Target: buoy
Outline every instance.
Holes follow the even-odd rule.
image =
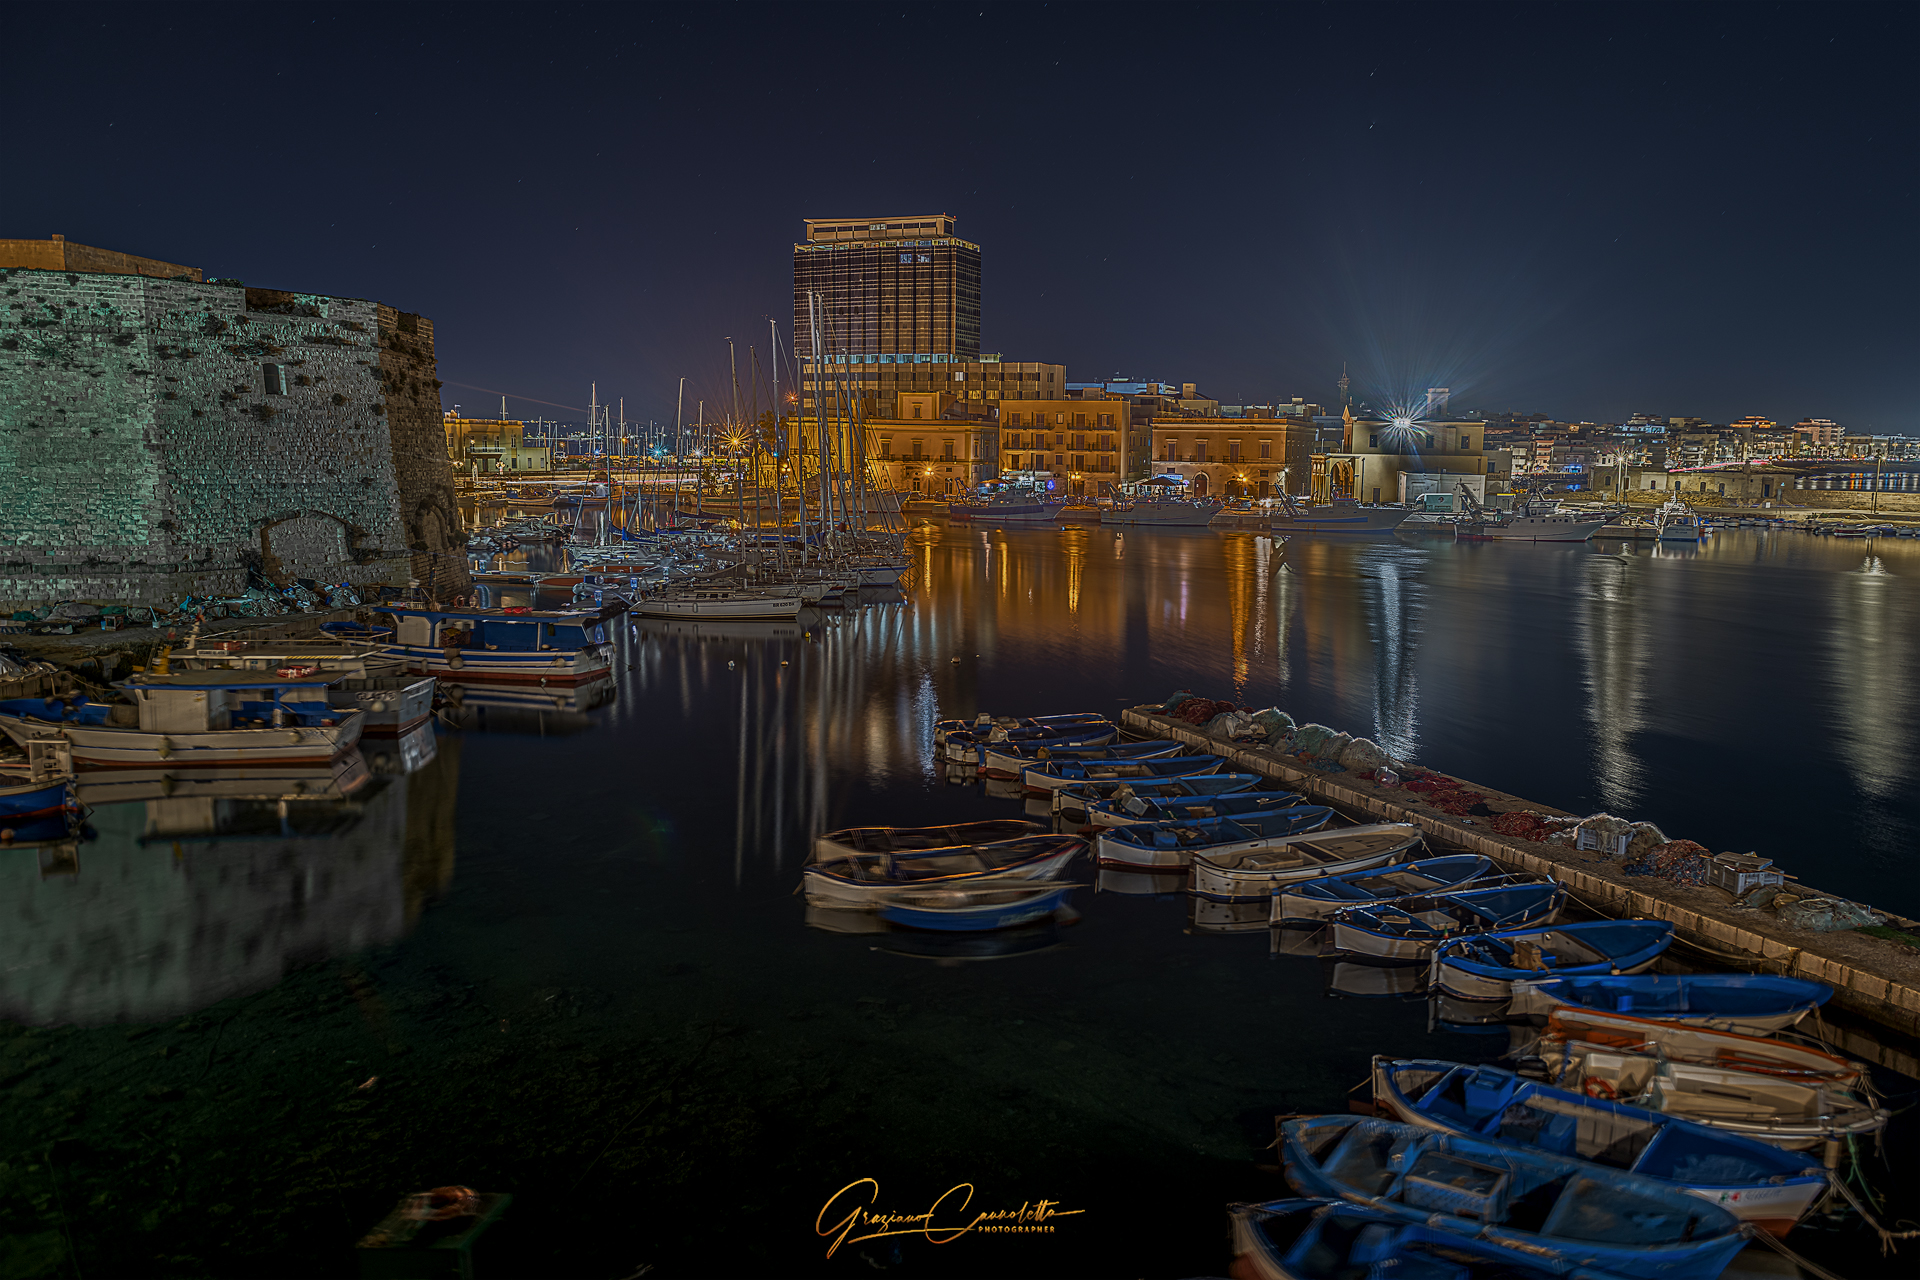
[[[736,662],[730,659],[727,665],[729,670],[736,669]]]

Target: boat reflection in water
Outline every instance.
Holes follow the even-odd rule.
[[[616,700],[618,681],[603,680],[581,685],[542,688],[530,686],[441,684],[443,702],[438,713],[442,724],[466,732],[522,733],[543,736],[570,735],[590,729],[595,719],[590,713]]]
[[[871,949],[912,958],[932,960],[944,966],[1038,954],[1061,946],[1060,929],[1080,921],[1080,913],[1064,905],[1050,918],[1013,928],[980,932],[947,932],[898,927],[884,920],[875,912],[809,906],[804,917],[807,927],[828,932],[858,935],[866,938]]]
[[[1133,896],[1171,897],[1184,895],[1186,887],[1186,875],[1183,867],[1178,874],[1160,874],[1100,868],[1097,873],[1097,891],[1101,893],[1114,893]]]
[[[0,936],[0,1017],[27,1024],[143,1022],[192,1012],[232,996],[271,987],[291,965],[348,954],[402,937],[428,901],[450,882],[453,860],[451,815],[457,783],[458,751],[437,751],[431,726],[421,726],[383,751],[385,773],[375,773],[359,753],[311,770],[230,771],[213,768],[88,780],[80,788],[96,838],[81,844],[81,831],[43,849],[0,848],[0,873],[10,884]]]

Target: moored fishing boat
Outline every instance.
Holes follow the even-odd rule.
[[[1619,1043],[1624,1037],[1602,1031],[1600,1040],[1582,1039],[1583,1027],[1556,1020],[1559,1029],[1541,1037],[1532,1051],[1550,1084],[1572,1092],[1624,1102],[1792,1150],[1803,1150],[1873,1134],[1884,1128],[1890,1113],[1876,1106],[1856,1087],[1863,1076],[1860,1066],[1811,1048],[1753,1037],[1669,1027],[1652,1032],[1658,1039]],[[1735,1063],[1774,1064],[1780,1051],[1829,1069],[1800,1078],[1775,1071],[1743,1069]],[[1674,1060],[1665,1054],[1682,1037],[1719,1039],[1715,1049],[1694,1055],[1705,1061]]]
[[[55,778],[28,778],[8,771],[0,774],[0,820],[10,821],[41,817],[61,812],[72,805],[71,778],[65,775]]]
[[[1187,749],[1185,745],[1173,739],[1127,743],[1112,743],[1090,746],[1067,746],[1029,745],[1015,742],[991,743],[983,749],[984,772],[987,777],[1004,780],[1020,778],[1026,768],[1057,760],[1103,761],[1132,761],[1172,756]]]
[[[329,679],[322,674],[281,675],[275,672],[207,671],[143,675],[117,684],[132,698],[131,704],[20,698],[0,703],[0,729],[24,747],[33,739],[64,739],[76,768],[147,767],[164,762],[169,768],[250,763],[327,763],[354,747],[362,731],[364,712],[335,710],[325,699]]]
[[[996,717],[983,711],[972,720],[943,720],[935,724],[933,737],[936,747],[944,743],[951,734],[961,732],[986,736],[996,727],[1008,730],[1108,723],[1108,717],[1102,712],[1067,713],[1035,717]]]
[[[1061,759],[1028,765],[1020,774],[1022,783],[1027,793],[1043,796],[1066,785],[1128,781],[1138,784],[1159,779],[1190,777],[1220,770],[1226,762],[1219,756],[1158,756],[1147,759]]]
[[[813,860],[822,861],[862,854],[897,853],[922,853],[936,850],[958,852],[980,845],[1018,839],[1044,833],[1040,823],[1020,819],[996,819],[976,822],[917,828],[873,826],[843,829],[816,836],[813,846]]]
[[[953,763],[974,765],[977,770],[984,762],[984,753],[989,745],[1012,744],[1066,748],[1079,748],[1101,746],[1115,741],[1119,735],[1118,727],[1103,719],[1097,722],[1040,726],[1007,730],[996,727],[984,733],[963,730],[951,732],[946,736],[942,748],[945,759]]]
[[[880,916],[888,922],[912,928],[972,932],[1011,928],[1052,916],[1064,903],[1067,895],[1076,885],[1048,882],[894,889],[881,897]]]
[[[1512,1013],[1523,1016],[1547,1016],[1566,1006],[1652,1018],[1659,1021],[1762,1036],[1793,1024],[1831,997],[1832,987],[1805,980],[1762,974],[1640,975],[1529,979],[1514,982]]]
[[[1397,506],[1364,505],[1347,500],[1337,500],[1329,504],[1315,505],[1282,495],[1282,509],[1275,512],[1271,524],[1275,535],[1390,535],[1415,512],[1412,508]]]
[[[1331,916],[1331,949],[1388,963],[1427,962],[1436,944],[1464,932],[1485,932],[1551,923],[1563,908],[1568,894],[1564,886],[1548,881],[1459,890],[1405,899],[1379,906],[1346,908]]]
[[[1334,812],[1327,806],[1300,805],[1257,815],[1101,829],[1097,837],[1098,862],[1100,866],[1145,871],[1174,870],[1188,866],[1197,854],[1220,856],[1268,851],[1275,860],[1299,865],[1313,856],[1305,852],[1281,848],[1303,834],[1317,831],[1331,820]]]
[[[1353,906],[1375,904],[1467,885],[1497,873],[1492,860],[1481,855],[1449,855],[1406,862],[1384,868],[1325,875],[1284,884],[1273,901],[1272,923],[1293,926],[1320,925],[1335,912]]]
[[[1666,1061],[1732,1069],[1806,1083],[1822,1083],[1850,1089],[1863,1085],[1867,1069],[1860,1064],[1807,1044],[1564,1005],[1550,1014],[1542,1042],[1577,1043],[1605,1051],[1656,1057]]]
[[[1216,796],[1150,800],[1134,794],[1123,800],[1096,802],[1089,806],[1088,816],[1092,825],[1111,827],[1146,825],[1233,816],[1301,805],[1309,802],[1302,793],[1290,791],[1239,791]]]
[[[326,673],[330,679],[326,702],[342,713],[357,710],[365,713],[363,735],[399,736],[426,722],[432,713],[436,683],[432,676],[409,674],[403,661],[386,655],[381,644],[391,634],[381,631],[360,639],[342,635],[320,640],[201,640],[197,634],[167,656],[170,669],[181,671],[222,670]]]
[[[1299,1198],[1256,1204],[1230,1204],[1234,1264],[1228,1273],[1237,1280],[1371,1280],[1375,1277],[1406,1276],[1413,1280],[1610,1280],[1609,1274],[1586,1268],[1570,1269],[1524,1251],[1456,1232],[1398,1219],[1384,1210],[1339,1199]]]
[[[1501,931],[1445,940],[1434,949],[1432,983],[1450,995],[1466,1000],[1510,1000],[1513,982],[1547,975],[1634,974],[1649,968],[1670,945],[1673,934],[1672,922],[1651,920],[1600,921]]]
[[[1436,1221],[1484,1244],[1513,1251],[1516,1257],[1564,1271],[1587,1266],[1640,1280],[1714,1280],[1747,1240],[1734,1214],[1665,1182],[1564,1155],[1392,1121],[1346,1116],[1288,1119],[1279,1126],[1281,1153],[1290,1183],[1308,1195],[1339,1198],[1373,1207],[1404,1223],[1426,1225]]]
[[[383,646],[387,654],[403,661],[408,671],[466,682],[496,682],[566,685],[609,678],[612,673],[604,622],[626,610],[623,604],[598,611],[553,611],[526,609],[438,609],[423,605],[396,603],[372,608],[393,630],[393,638]]]
[[[652,618],[731,620],[769,620],[792,619],[810,602],[800,590],[789,594],[715,586],[667,588],[636,598],[630,608],[637,616]],[[826,586],[820,585],[814,596],[816,601],[826,594]]]
[[[1270,904],[1270,898],[1288,884],[1326,876],[1377,869],[1403,860],[1421,844],[1421,833],[1415,825],[1404,823],[1382,823],[1311,832],[1258,845],[1223,845],[1198,851],[1191,859],[1191,891],[1198,897],[1225,902]]]
[[[1201,528],[1207,526],[1221,509],[1221,504],[1210,500],[1152,499],[1142,498],[1115,507],[1103,513],[1102,524],[1137,526]]]
[[[989,880],[1051,880],[1088,847],[1079,837],[1041,835],[973,846],[963,850],[944,849],[925,852],[861,854],[808,865],[803,870],[803,889],[810,905],[874,910],[879,907],[888,891],[905,887],[979,886]]]
[[[1827,1171],[1818,1163],[1758,1141],[1624,1103],[1555,1088],[1497,1067],[1430,1060],[1397,1060],[1377,1055],[1373,1060],[1372,1083],[1375,1106],[1401,1122],[1456,1135],[1467,1135],[1585,1161],[1665,1182],[1778,1237],[1791,1229],[1827,1188]]]
[[[1157,781],[1123,779],[1105,782],[1084,782],[1065,785],[1050,792],[1051,811],[1064,820],[1085,823],[1089,817],[1089,806],[1102,801],[1122,799],[1129,795],[1137,795],[1154,800],[1196,796],[1218,795],[1257,788],[1268,780],[1263,775],[1250,773],[1215,773],[1187,774]]]

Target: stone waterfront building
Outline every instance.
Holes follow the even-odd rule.
[[[443,439],[432,322],[381,303],[204,281],[197,269],[70,244],[57,237],[49,241],[0,240],[0,610],[73,600],[147,604],[244,590],[249,569],[283,583],[295,577],[369,585],[419,579],[442,597],[469,587],[462,532]]]

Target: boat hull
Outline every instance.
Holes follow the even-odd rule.
[[[1421,842],[1420,830],[1410,824],[1388,823],[1344,828],[1334,832],[1314,831],[1278,838],[1268,844],[1228,849],[1202,850],[1191,861],[1190,890],[1199,897],[1218,902],[1272,904],[1273,899],[1287,884],[1384,867],[1404,860]],[[1228,856],[1253,850],[1270,851],[1293,843],[1355,840],[1375,844],[1377,836],[1393,838],[1344,860],[1311,862],[1295,867],[1240,867],[1225,862]]]
[[[54,782],[32,781],[0,786],[0,819],[20,819],[38,817],[60,812],[70,805],[69,782],[64,777]]]
[[[349,711],[336,726],[295,726],[174,733],[159,733],[130,728],[46,722],[18,716],[0,716],[0,728],[23,746],[30,738],[60,736],[68,742],[76,768],[190,768],[212,765],[277,764],[326,765],[354,747],[363,732],[364,714]]]
[[[874,911],[882,905],[887,895],[909,886],[902,882],[853,882],[832,874],[822,867],[810,866],[802,870],[805,901],[812,906]],[[1083,849],[1076,845],[1051,855],[1012,867],[974,873],[960,873],[938,879],[937,885],[979,889],[989,882],[1049,880],[1056,877]]]
[[[1391,535],[1416,512],[1412,508],[1359,506],[1351,508],[1335,507],[1308,510],[1295,515],[1280,510],[1272,522],[1273,532],[1277,535],[1301,536],[1360,535]]]
[[[403,734],[424,723],[431,717],[436,681],[430,677],[408,680],[373,677],[362,679],[347,677],[328,688],[328,706],[341,710],[362,712],[365,717],[362,733],[366,736],[394,736]]]
[[[408,672],[465,683],[510,683],[546,686],[588,683],[612,677],[610,648],[598,644],[581,650],[529,651],[452,650],[422,646],[387,645],[383,652],[405,663]]]
[[[1052,916],[1063,903],[1072,886],[1063,886],[1010,895],[1019,900],[1000,904],[971,906],[947,910],[938,910],[899,901],[884,902],[880,909],[880,917],[890,923],[912,928],[951,932],[982,932],[1016,927]]]
[[[1479,961],[1467,954],[1478,946],[1515,949],[1522,943],[1549,951],[1555,947],[1573,953],[1574,963],[1563,957],[1549,971],[1558,976],[1641,973],[1652,966],[1670,945],[1673,931],[1669,921],[1598,921],[1546,929],[1508,930],[1442,943],[1434,952],[1432,985],[1461,1000],[1510,1001],[1513,981],[1530,979],[1549,970],[1512,968]],[[1580,953],[1596,957],[1582,962],[1576,961]]]
[[[1332,810],[1321,806],[1300,806],[1301,810],[1317,811],[1303,818],[1301,827],[1287,831],[1257,835],[1210,844],[1166,847],[1145,845],[1116,837],[1140,828],[1102,828],[1096,838],[1097,862],[1103,868],[1150,872],[1172,872],[1190,867],[1197,856],[1219,857],[1277,850],[1294,841],[1317,833],[1332,817]],[[1281,810],[1261,818],[1276,818],[1289,811]],[[1217,821],[1234,822],[1233,817]]]

